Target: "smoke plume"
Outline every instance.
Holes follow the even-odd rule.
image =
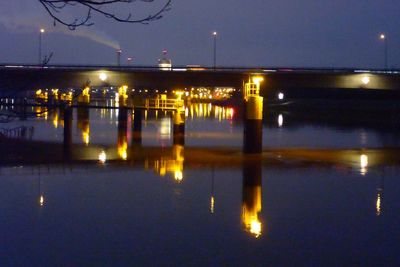
[[[38,32],[40,28],[45,28],[47,32],[51,32],[60,33],[72,36],[87,38],[95,42],[112,48],[116,50],[120,49],[119,43],[106,33],[97,29],[93,26],[89,27],[80,27],[75,30],[70,30],[66,27],[62,25],[53,25],[52,20],[44,10],[38,1],[30,0],[15,0],[11,1],[4,1],[4,3],[0,3],[0,24],[11,30],[19,32]]]

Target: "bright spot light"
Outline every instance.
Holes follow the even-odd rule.
[[[107,80],[108,77],[106,73],[102,72],[103,73],[100,73],[99,77],[102,82],[103,80],[103,82]]]
[[[214,213],[215,201],[214,197],[212,196],[211,195],[210,208],[210,212],[213,214]]]
[[[376,215],[379,216],[380,216],[381,212],[381,195],[379,192],[377,197],[376,204]]]
[[[363,155],[360,156],[360,165],[363,169],[364,168],[368,167],[368,156],[363,154]]]
[[[39,203],[41,207],[42,206],[44,205],[44,197],[42,194],[39,199]]]
[[[183,175],[182,171],[178,170],[175,170],[174,173],[174,178],[177,182],[181,182],[183,179]]]
[[[279,114],[278,119],[278,126],[281,127],[283,126],[283,115],[281,114]]]
[[[368,156],[363,154],[363,155],[360,156],[360,165],[361,169],[360,171],[361,175],[365,175],[367,173],[368,161]]]
[[[257,77],[253,77],[253,82],[257,84],[258,84],[264,80],[264,78],[259,76],[255,76]]]
[[[45,31],[46,30],[42,28],[41,30],[40,28],[40,33],[44,33]]]
[[[384,40],[386,38],[385,34],[381,34],[380,37],[380,39]]]
[[[98,157],[100,163],[104,164],[106,162],[107,158],[105,151],[103,151],[105,150],[101,151]]]
[[[284,98],[284,93],[280,92],[279,91],[278,98],[279,100],[283,100]]]
[[[371,79],[367,76],[366,76],[362,78],[362,83],[366,85],[369,84],[370,80]]]
[[[251,221],[250,226],[250,233],[251,233],[257,238],[261,235],[262,231],[261,221],[260,223],[259,221],[255,219]]]
[[[218,33],[215,31],[213,32],[213,36],[217,36]]]

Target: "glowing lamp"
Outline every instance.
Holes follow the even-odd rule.
[[[99,79],[104,82],[105,81],[106,81],[108,77],[106,73],[102,72],[101,74],[100,72]]]
[[[371,79],[367,76],[366,76],[361,79],[361,80],[364,85],[365,85],[369,84],[370,80]]]
[[[264,78],[259,76],[255,76],[257,77],[253,77],[253,82],[257,84],[258,84],[264,80]]]

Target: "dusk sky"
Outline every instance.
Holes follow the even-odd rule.
[[[115,47],[119,43],[123,52],[123,63],[128,56],[133,57],[133,65],[154,65],[161,56],[161,51],[166,48],[174,65],[198,64],[211,66],[213,51],[212,33],[215,29],[218,33],[217,64],[225,66],[318,67],[382,68],[384,63],[384,46],[378,35],[383,32],[388,36],[389,66],[400,67],[400,33],[398,29],[400,22],[400,2],[391,0],[367,0],[363,1],[347,0],[257,0],[249,1],[227,0],[174,0],[170,11],[160,20],[152,22],[148,25],[117,23],[100,16],[93,17],[94,26],[81,28],[72,32],[59,25],[54,27],[53,22],[37,0],[9,0],[0,2],[0,63],[37,63],[39,30],[42,26],[47,31],[43,36],[43,54],[54,52],[52,63],[91,64],[116,64]],[[127,14],[129,9],[134,14],[156,11],[163,1],[156,1],[155,5],[134,3],[125,6],[120,14]],[[72,10],[66,10],[70,15]]]

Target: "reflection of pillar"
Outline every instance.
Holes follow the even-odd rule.
[[[185,114],[183,109],[183,111],[179,109],[175,111],[173,115],[173,144],[178,145],[184,145],[185,141]]]
[[[79,105],[77,109],[77,128],[81,131],[82,135],[82,140],[84,144],[88,145],[90,141],[90,133],[89,116],[89,112],[90,112],[88,107],[83,105]]]
[[[245,102],[245,107],[244,130],[244,134],[243,153],[262,153],[262,130],[263,108],[263,97],[257,96],[249,96]]]
[[[384,183],[384,176],[382,176],[381,178],[380,176],[380,181],[378,186],[377,189],[376,207],[376,215],[379,216],[382,214],[383,210],[383,204],[382,206],[383,201]]]
[[[173,145],[173,164],[174,178],[176,181],[181,182],[183,179],[183,173],[184,153],[184,146],[182,145]]]
[[[242,220],[246,230],[256,237],[260,236],[262,232],[262,224],[258,217],[258,213],[261,212],[262,206],[262,197],[261,193],[262,189],[262,172],[261,159],[257,158],[244,162],[243,171],[243,188],[242,211]]]
[[[134,111],[133,127],[132,142],[134,144],[141,145],[142,141],[142,110],[138,108],[135,108]]]
[[[73,112],[72,108],[68,107],[66,107],[63,111],[64,126],[63,139],[64,151],[64,155],[68,158],[69,158],[71,154],[72,138],[72,128]]]
[[[21,120],[26,120],[27,118],[27,100],[25,97],[23,100],[22,109]]]
[[[127,152],[128,144],[127,139],[128,119],[128,109],[124,107],[123,107],[119,109],[118,118],[118,137],[117,144],[119,157],[124,160],[128,159],[127,158]]]

